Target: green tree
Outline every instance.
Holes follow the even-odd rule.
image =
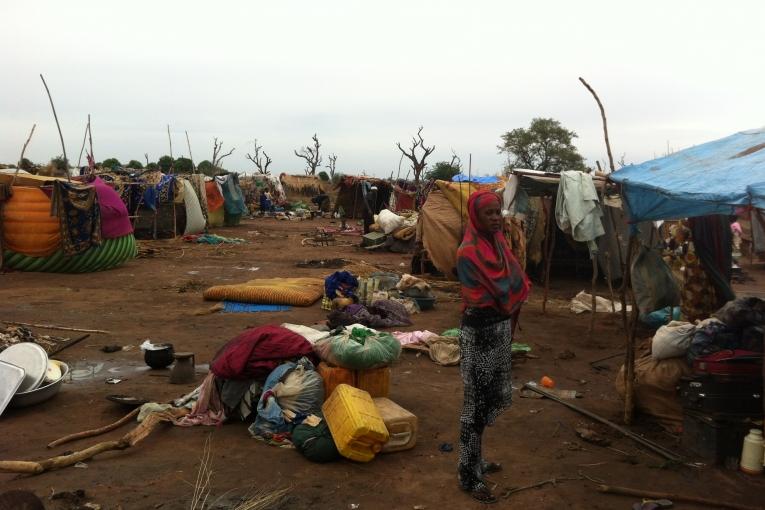
[[[330,177],[328,173],[324,171],[320,171],[318,174],[319,179],[326,182],[330,181]]]
[[[59,171],[68,172],[69,164],[68,160],[62,156],[58,156],[51,159],[50,164],[54,168]]]
[[[506,153],[508,158],[508,168],[523,168],[558,173],[565,170],[586,170],[583,159],[572,142],[577,136],[575,132],[565,129],[557,120],[550,118],[534,118],[528,128],[518,128],[508,132],[501,136],[503,144],[497,147],[501,153]]]
[[[179,173],[188,174],[193,173],[193,164],[191,159],[183,157],[179,157],[181,158],[176,159],[174,163],[174,172]]]
[[[166,155],[161,157],[158,161],[158,165],[161,171],[165,173],[169,172],[173,166],[174,161],[172,157]]]
[[[109,158],[105,160],[104,160],[102,164],[104,168],[111,169],[113,169],[117,167],[122,167],[122,165],[118,159],[116,158]]]
[[[19,165],[20,169],[30,172],[35,168],[35,165],[27,158],[23,158],[20,163]]]
[[[128,164],[127,165],[128,168],[135,169],[143,169],[143,165],[140,161],[134,160],[130,160]]]
[[[154,171],[159,170],[159,165],[155,162],[151,162],[147,164],[146,169],[150,171]]]
[[[207,176],[211,176],[215,175],[215,168],[212,163],[208,160],[204,160],[197,165],[197,170]]]
[[[458,164],[445,161],[441,161],[436,163],[432,169],[428,170],[425,174],[425,180],[438,180],[451,181],[452,177],[456,176],[462,171]]]

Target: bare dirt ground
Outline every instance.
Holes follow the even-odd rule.
[[[147,371],[138,346],[144,338],[173,343],[177,350],[196,352],[199,384],[211,357],[222,344],[248,326],[287,322],[310,324],[326,318],[319,305],[279,313],[195,315],[213,304],[202,301],[201,290],[212,284],[240,282],[257,277],[325,276],[326,271],[294,267],[299,260],[341,257],[359,264],[362,260],[384,270],[408,271],[409,256],[368,252],[355,247],[319,248],[301,246],[302,235],[327,221],[284,222],[249,219],[237,228],[216,230],[219,235],[247,238],[248,244],[236,246],[191,245],[178,240],[149,243],[157,249],[154,257],[137,259],[114,271],[80,275],[21,273],[0,274],[0,319],[106,329],[111,335],[94,335],[56,357],[73,365],[87,361],[103,366],[92,379],[66,384],[56,398],[31,408],[7,410],[0,420],[0,460],[38,460],[123,435],[132,424],[98,438],[86,439],[49,450],[44,445],[63,435],[111,423],[129,411],[103,398],[115,393],[147,397],[155,401],[168,401],[194,388],[169,384],[167,371]],[[28,489],[46,498],[51,492],[85,489],[88,499],[107,509],[188,509],[205,439],[212,436],[212,500],[228,501],[253,488],[292,487],[284,508],[339,509],[466,509],[482,507],[456,488],[458,422],[462,393],[458,367],[440,367],[424,357],[406,351],[393,369],[391,398],[420,417],[418,445],[410,451],[380,456],[368,465],[342,461],[327,465],[312,464],[293,450],[270,447],[250,438],[245,423],[229,423],[219,428],[163,426],[135,448],[104,454],[87,461],[87,468],[71,467],[34,476],[0,474],[2,489]],[[552,401],[517,398],[513,407],[485,435],[486,456],[505,465],[505,470],[491,478],[497,493],[554,478],[578,478],[519,492],[499,501],[499,508],[578,509],[627,509],[638,499],[599,494],[596,479],[612,484],[763,505],[764,479],[718,468],[691,469],[668,464],[603,426],[591,426],[612,441],[610,448],[584,443],[573,429],[590,421]],[[588,362],[622,351],[624,342],[619,318],[599,314],[594,336],[589,337],[589,315],[574,316],[567,308],[568,300],[589,282],[554,282],[546,316],[541,313],[541,288],[535,288],[529,305],[524,308],[518,341],[530,344],[536,357],[514,368],[515,387],[549,374],[561,388],[577,390],[585,395],[576,403],[620,423],[622,405],[613,386],[621,358],[607,362],[610,369],[595,371]],[[460,307],[453,294],[441,293],[435,309],[415,316],[415,329],[444,330],[458,325]],[[668,447],[679,450],[678,439],[642,420],[634,428]],[[108,344],[131,345],[133,349],[105,355],[99,348]],[[438,450],[441,443],[453,443],[455,451],[444,453]],[[107,377],[124,378],[118,386],[104,384]],[[701,508],[679,502],[675,508]],[[65,508],[51,500],[48,508]]]

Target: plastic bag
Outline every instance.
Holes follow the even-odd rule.
[[[361,370],[380,367],[389,365],[399,357],[401,350],[401,344],[390,334],[381,332],[358,325],[349,326],[340,334],[318,343],[313,346],[316,354],[323,360],[332,365],[350,369]]]
[[[657,330],[652,340],[651,356],[657,360],[684,356],[691,344],[696,329],[695,325],[685,322],[673,321]]]
[[[401,227],[404,224],[405,218],[398,215],[384,208],[379,214],[376,220],[376,222],[381,228],[385,234],[389,234]]]
[[[680,291],[669,267],[664,261],[658,252],[643,245],[631,266],[631,274],[632,286],[640,313],[646,314],[664,307],[678,306],[681,300]]]
[[[295,448],[309,460],[314,462],[323,463],[330,462],[338,459],[340,456],[326,421],[322,420],[317,426],[313,426],[303,423],[295,427],[292,434],[292,440]]]
[[[323,379],[312,367],[308,368],[304,365],[298,365],[295,369],[288,373],[284,380],[274,385],[273,392],[280,407],[298,413],[309,413],[320,410],[324,399],[324,390]]]

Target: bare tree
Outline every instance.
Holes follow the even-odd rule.
[[[149,158],[148,153],[146,153],[144,154],[146,162],[146,166],[148,167],[149,163]]]
[[[269,175],[268,166],[272,163],[272,159],[262,150],[262,154],[265,158],[265,163],[261,156],[261,152],[262,146],[259,146],[256,138],[254,141],[254,156],[246,153],[246,158],[253,162],[256,166],[259,174]]]
[[[295,155],[305,160],[307,165],[305,171],[307,175],[315,175],[317,169],[321,164],[323,162],[319,152],[320,144],[316,133],[312,138],[314,143],[313,147],[307,146],[303,147],[299,150],[294,151]]]
[[[461,159],[452,149],[452,158],[450,162],[450,166],[454,168],[461,169],[462,167]]]
[[[435,151],[435,146],[427,147],[424,143],[421,133],[424,127],[420,126],[417,133],[417,136],[412,138],[412,145],[408,152],[402,148],[400,141],[396,144],[399,149],[411,162],[414,175],[415,186],[419,186],[420,177],[426,166],[426,158]],[[422,154],[419,158],[417,154],[418,147],[422,150]]]
[[[329,161],[329,165],[325,165],[327,166],[325,167],[329,169],[329,175],[330,181],[332,181],[334,177],[336,169],[337,154],[332,154],[332,155],[328,157]]]
[[[232,148],[228,153],[222,154],[223,142],[218,142],[217,136],[214,140],[214,148],[212,161],[212,165],[214,169],[219,167],[222,159],[230,155],[234,152],[235,148]]]

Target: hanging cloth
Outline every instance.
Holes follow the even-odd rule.
[[[59,218],[62,247],[63,252],[68,256],[72,256],[85,252],[92,246],[97,246],[101,244],[101,217],[96,188],[91,185],[80,185],[63,181],[54,181],[51,203],[51,215]]]

